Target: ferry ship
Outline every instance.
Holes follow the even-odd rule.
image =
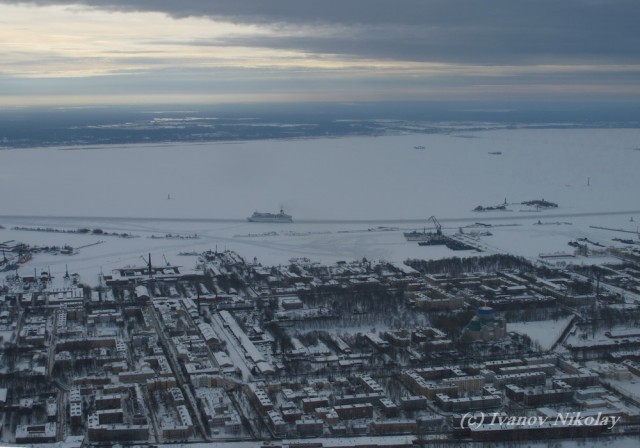
[[[292,216],[284,213],[282,208],[278,214],[270,213],[266,213],[254,212],[253,215],[246,219],[250,222],[254,222],[277,223],[289,223],[293,222]]]

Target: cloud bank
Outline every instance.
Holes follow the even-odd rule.
[[[313,53],[336,54],[357,58],[475,64],[554,64],[558,63],[583,64],[635,64],[640,62],[640,35],[636,21],[640,14],[640,3],[636,0],[339,0],[308,1],[294,0],[109,0],[30,0],[12,1],[0,0],[7,4],[58,5],[77,4],[110,11],[160,12],[176,18],[203,17],[243,24],[254,24],[269,28],[274,32],[269,35],[230,37],[221,42],[230,45],[299,50]],[[196,43],[207,46],[206,41]]]

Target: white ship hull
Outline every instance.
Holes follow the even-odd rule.
[[[272,223],[293,223],[292,216],[284,213],[282,209],[279,213],[275,214],[271,213],[266,213],[254,212],[253,215],[247,218],[249,222]]]
[[[246,219],[250,222],[274,223],[291,223],[293,222],[291,217],[287,218],[277,217],[249,217]]]

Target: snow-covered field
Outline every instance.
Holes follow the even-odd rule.
[[[508,323],[507,327],[508,331],[512,331],[518,333],[527,335],[533,342],[538,343],[542,350],[549,350],[560,337],[572,320],[573,316],[568,316],[561,319],[555,320],[537,321],[513,323]]]
[[[103,241],[72,256],[39,255],[23,269],[51,267],[52,272],[62,273],[66,264],[90,283],[101,268],[105,271],[127,264],[142,264],[141,256],[149,252],[160,262],[164,253],[172,262],[192,268],[193,258],[176,254],[209,249],[233,249],[251,261],[255,255],[262,264],[281,264],[293,257],[307,257],[320,261],[366,258],[402,261],[408,258],[432,258],[469,255],[475,252],[453,252],[443,247],[423,247],[405,241],[400,231],[422,227],[429,215],[436,215],[448,233],[486,230],[464,227],[479,222],[510,225],[490,228],[491,236],[479,237],[486,251],[506,251],[535,258],[539,253],[572,252],[568,242],[582,236],[609,246],[612,238],[637,238],[632,234],[589,228],[594,225],[636,231],[640,218],[640,176],[636,175],[640,164],[640,129],[597,129],[593,130],[508,130],[477,132],[472,135],[441,134],[282,141],[256,141],[247,143],[51,149],[40,148],[0,151],[0,226],[0,242],[15,239],[29,244],[82,246]],[[108,236],[43,233],[10,230],[14,226],[42,226],[69,229],[84,227],[135,234],[140,238],[124,239]],[[281,206],[294,216],[294,224],[257,224],[244,221],[254,210],[275,212]],[[537,213],[518,204],[522,201],[542,198],[559,204],[559,208]],[[473,213],[473,207],[500,205],[506,198],[510,211]],[[198,239],[150,239],[167,233],[189,235],[198,234]]]

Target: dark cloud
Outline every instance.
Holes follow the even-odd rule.
[[[640,2],[636,0],[329,0],[316,1],[288,0],[108,0],[25,0],[15,1],[0,0],[0,3],[65,4],[80,4],[111,11],[158,11],[178,18],[194,16],[226,20],[237,23],[266,25],[279,32],[270,37],[259,36],[227,39],[216,43],[302,50],[317,53],[343,54],[352,57],[483,64],[570,63],[602,64],[607,63],[640,63],[640,35],[636,21],[640,14]]]

